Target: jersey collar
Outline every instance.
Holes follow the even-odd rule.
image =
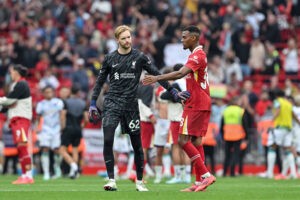
[[[17,80],[15,81],[18,82],[26,79],[23,77],[22,77]]]
[[[203,46],[201,45],[198,46],[191,52],[194,53],[199,50],[202,50],[203,48]]]

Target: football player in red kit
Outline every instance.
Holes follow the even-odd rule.
[[[191,94],[190,98],[184,102],[184,111],[180,122],[179,139],[179,144],[188,155],[195,166],[196,178],[196,183],[190,187],[181,191],[203,191],[210,185],[216,181],[216,179],[213,175],[209,173],[204,163],[204,153],[202,143],[202,138],[206,134],[210,116],[211,108],[211,100],[209,92],[209,87],[207,69],[207,60],[206,55],[199,43],[200,30],[195,26],[189,26],[184,28],[182,34],[183,49],[188,49],[192,52],[189,57],[187,63],[178,71],[167,74],[155,76],[146,75],[142,83],[149,84],[162,80],[175,80],[184,77],[186,78],[187,89]]]

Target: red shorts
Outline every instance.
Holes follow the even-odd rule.
[[[180,122],[176,122],[172,121],[170,124],[169,133],[171,135],[171,139],[170,143],[173,144],[178,144],[178,138],[179,134]]]
[[[15,117],[10,120],[10,124],[9,125],[12,131],[12,133],[14,141],[15,144],[20,143],[26,143],[27,141],[29,129],[31,125],[31,121],[28,119],[21,117]]]
[[[147,149],[151,147],[152,137],[154,134],[154,125],[150,122],[143,122],[142,120],[141,125],[141,137],[143,149]]]
[[[206,134],[210,118],[210,111],[196,111],[184,110],[181,120],[180,126],[179,133],[185,135],[189,135],[199,137],[204,137]]]

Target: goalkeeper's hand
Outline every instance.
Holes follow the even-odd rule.
[[[91,103],[89,109],[89,121],[95,125],[96,124],[101,120],[101,111],[97,108],[96,103],[96,101],[95,100],[91,100]]]
[[[185,101],[190,98],[190,92],[188,91],[179,92],[177,89],[173,88],[170,92],[173,97],[174,101],[179,102]]]

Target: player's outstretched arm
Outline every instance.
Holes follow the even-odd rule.
[[[141,62],[142,68],[148,72],[149,74],[153,75],[157,76],[155,75],[160,75],[160,73],[151,63],[151,61],[146,55],[142,54],[141,59],[139,61]],[[168,91],[169,91],[173,89],[170,85],[166,80],[161,80],[163,81],[158,81],[160,84],[161,85]],[[149,85],[148,83],[147,85]]]
[[[148,85],[148,84],[152,84],[158,81],[169,80],[174,80],[179,79],[183,77],[192,72],[192,69],[188,67],[184,66],[178,71],[173,72],[166,74],[153,76],[151,75],[146,75],[144,79],[143,80],[143,84]]]

